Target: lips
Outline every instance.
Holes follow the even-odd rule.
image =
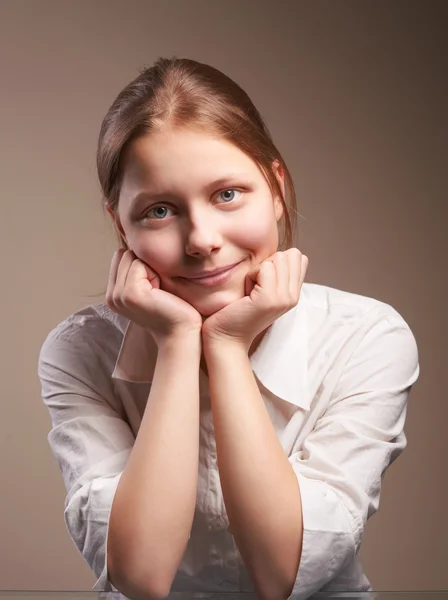
[[[187,279],[193,280],[206,278],[210,278],[214,276],[229,270],[235,266],[240,263],[233,263],[233,264],[225,266],[201,275],[188,277],[184,277]]]
[[[241,261],[229,267],[223,268],[219,272],[215,272],[214,274],[197,278],[181,278],[187,282],[194,285],[215,286],[223,283],[228,280],[237,269],[239,265],[242,261]]]

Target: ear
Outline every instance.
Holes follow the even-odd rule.
[[[123,229],[119,218],[116,214],[110,207],[108,203],[106,201],[105,206],[107,211],[110,215],[115,225],[115,227],[118,233],[127,245],[126,235],[125,234]]]
[[[272,168],[280,187],[282,194],[284,200],[285,198],[284,170],[277,159],[272,162]],[[274,198],[274,206],[277,223],[281,219],[284,213],[284,205],[281,198],[277,194]]]

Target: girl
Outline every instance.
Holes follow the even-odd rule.
[[[67,488],[64,516],[71,539],[97,578],[93,590],[117,591],[135,600],[166,598],[170,591],[253,591],[262,599],[307,598],[317,591],[364,591],[372,589],[357,556],[367,520],[378,510],[382,476],[407,445],[404,428],[408,395],[419,374],[417,345],[409,326],[393,307],[378,300],[321,285],[304,283],[309,259],[293,245],[297,216],[292,178],[261,117],[244,90],[218,70],[190,59],[161,59],[145,70],[119,94],[102,122],[96,160],[104,205],[113,220],[121,245],[112,259],[105,303],[92,304],[70,316],[49,333],[38,356],[42,396],[53,420],[48,439]]]

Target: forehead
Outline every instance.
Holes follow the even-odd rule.
[[[228,140],[212,136],[203,132],[188,130],[168,130],[149,134],[133,141],[126,154],[124,166],[124,180],[133,181],[159,186],[174,185],[180,181],[184,184],[196,182],[200,183],[214,177],[220,177],[229,170],[254,175],[259,172],[258,166],[253,159]]]

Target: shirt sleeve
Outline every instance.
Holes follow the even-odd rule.
[[[107,546],[108,526],[112,503],[117,487],[135,440],[130,427],[114,406],[114,395],[110,375],[98,357],[94,340],[78,339],[82,336],[58,336],[49,334],[39,353],[38,374],[41,382],[42,398],[51,415],[52,427],[47,439],[62,474],[67,492],[64,509],[64,519],[71,539],[90,568],[98,578],[92,590],[119,591],[108,581],[107,562]]]
[[[334,388],[328,407],[304,442],[300,451],[293,452],[289,459],[298,479],[302,499],[303,535],[301,560],[292,592],[288,599],[304,600],[327,584],[353,560],[360,547],[366,522],[378,509],[382,479],[388,466],[394,462],[407,445],[404,429],[408,396],[412,386],[419,376],[418,350],[414,336],[405,320],[390,306],[387,314],[368,315],[361,330],[359,339]]]

